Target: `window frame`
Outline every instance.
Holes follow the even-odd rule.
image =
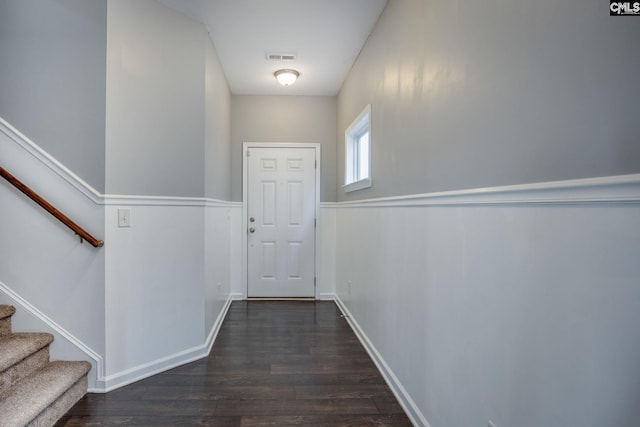
[[[368,104],[360,114],[353,121],[345,131],[345,182],[342,189],[346,192],[349,192],[372,187],[372,172],[371,168],[372,146],[371,117],[371,104]],[[368,132],[368,157],[367,162],[368,172],[368,176],[362,178],[358,178],[359,173],[362,169],[362,165],[359,161],[360,155],[360,139]]]

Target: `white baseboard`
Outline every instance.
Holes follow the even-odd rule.
[[[207,349],[207,356],[209,355],[225,318],[232,302],[233,302],[233,295],[229,294],[224,306],[216,320],[213,325],[208,335],[205,345]]]
[[[95,393],[105,393],[152,376],[182,365],[207,357],[209,355],[229,308],[233,300],[230,295],[218,317],[214,323],[209,333],[205,342],[201,345],[149,362],[103,378],[97,382],[96,388],[88,391]]]
[[[133,367],[124,371],[110,375],[98,381],[95,388],[89,390],[89,392],[96,393],[105,393],[152,376],[187,363],[195,361],[207,356],[206,345],[203,344],[147,363]]]
[[[337,298],[335,293],[320,293],[316,298],[316,300],[323,301],[333,301]],[[235,293],[230,295],[233,300],[244,300],[246,299],[244,294],[240,293]]]
[[[403,408],[405,412],[414,426],[430,427],[430,425],[424,416],[384,359],[373,344],[369,339],[338,295],[335,295],[335,302],[344,315],[354,332],[373,360],[386,382],[389,386]]]
[[[64,340],[76,348],[92,361],[93,372],[88,375],[93,375],[97,384],[104,375],[104,362],[102,356],[85,344],[68,331],[61,326],[3,283],[0,281],[0,292],[10,299],[13,305],[17,306],[19,311],[23,311],[29,313],[41,322],[48,328],[53,331],[55,339],[60,340]]]

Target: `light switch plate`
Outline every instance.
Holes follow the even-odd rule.
[[[131,227],[131,209],[127,208],[119,208],[118,211],[118,227],[121,228]]]

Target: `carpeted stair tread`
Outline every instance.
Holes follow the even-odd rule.
[[[4,371],[34,353],[50,344],[53,340],[53,335],[46,333],[15,333],[10,335],[0,338],[0,373]]]
[[[13,386],[0,402],[0,427],[12,427],[25,426],[37,417],[85,376],[91,368],[91,364],[83,361],[79,362],[57,361],[51,362]]]
[[[0,320],[3,320],[12,316],[15,312],[16,311],[15,307],[8,305],[0,305]]]
[[[0,338],[11,334],[12,328],[12,317],[16,310],[13,306],[7,305],[0,305]]]

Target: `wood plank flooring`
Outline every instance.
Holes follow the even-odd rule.
[[[333,302],[279,301],[235,301],[231,306],[209,357],[177,368],[105,394],[89,394],[74,406],[55,427],[98,426],[292,426],[411,426],[410,422],[364,349]]]

